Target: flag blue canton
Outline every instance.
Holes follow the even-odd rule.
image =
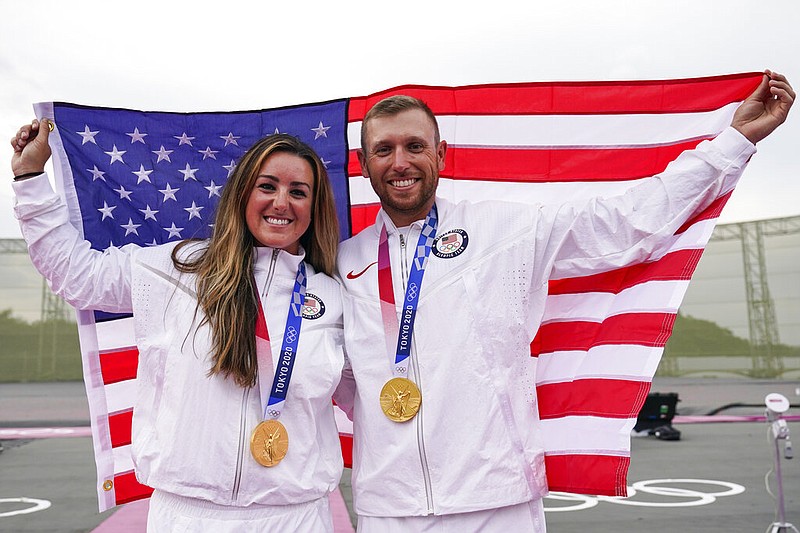
[[[206,238],[210,236],[222,188],[241,157],[249,147],[264,136],[278,132],[294,135],[310,145],[320,156],[328,171],[334,191],[342,239],[349,236],[349,200],[346,170],[348,153],[346,124],[347,100],[340,100],[324,103],[249,112],[212,113],[190,113],[146,112],[122,109],[94,108],[54,103],[54,116],[67,156],[80,209],[84,236],[96,250],[129,244],[152,245],[190,238]]]

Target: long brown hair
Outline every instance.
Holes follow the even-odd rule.
[[[208,375],[221,374],[226,377],[232,376],[239,385],[246,387],[255,385],[257,378],[257,363],[255,333],[258,299],[253,277],[253,250],[256,242],[246,225],[245,208],[261,167],[269,156],[277,152],[291,153],[308,161],[314,176],[311,221],[308,229],[299,239],[306,253],[305,260],[317,271],[331,276],[334,270],[339,233],[333,194],[325,167],[313,149],[295,137],[285,134],[275,134],[261,139],[244,154],[224,187],[217,210],[213,232],[207,246],[183,259],[179,258],[180,251],[193,241],[188,240],[177,244],[172,253],[172,259],[178,271],[196,274],[197,308],[203,312],[202,325],[208,324],[212,332],[212,355],[214,363]]]

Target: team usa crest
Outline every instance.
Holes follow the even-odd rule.
[[[303,318],[311,320],[319,318],[325,313],[325,305],[320,298],[312,293],[306,292],[304,303],[302,307],[301,312]]]
[[[434,255],[440,258],[446,259],[455,257],[464,252],[468,244],[468,234],[462,229],[454,229],[440,235],[434,240],[432,251]]]

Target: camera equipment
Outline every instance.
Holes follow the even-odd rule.
[[[680,431],[676,429],[672,426],[672,421],[676,413],[676,405],[680,401],[677,393],[671,392],[669,393],[649,393],[638,415],[636,424],[633,429],[633,432],[643,436],[645,434],[653,436],[661,440],[680,440]]]

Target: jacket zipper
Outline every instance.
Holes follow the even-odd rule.
[[[425,489],[428,515],[433,514],[433,502],[431,485],[429,468],[426,455],[423,434],[424,436],[422,416],[423,405],[420,405],[420,410],[418,414],[415,418],[417,433],[418,447]],[[401,271],[403,283],[403,293],[405,293],[407,281],[410,274],[407,261],[407,252],[406,241],[401,233],[397,232],[400,241],[401,255]],[[418,381],[421,379],[420,371],[416,357],[412,352],[411,359],[411,363]],[[415,346],[415,340],[412,334],[412,346]],[[410,228],[409,235],[412,233]]]
[[[236,469],[231,498],[234,503],[237,502],[240,488],[244,458],[244,453],[247,446],[247,437],[246,433],[247,423],[247,409],[251,388],[245,388],[243,393],[240,416],[240,425],[238,451]],[[265,284],[262,291],[262,301],[264,301],[273,277],[279,252],[276,248],[273,252]]]
[[[265,300],[267,294],[273,278],[278,255],[280,250],[276,249],[273,249],[272,257],[270,263],[266,280],[262,293],[262,301]]]
[[[242,470],[244,458],[244,452],[247,438],[246,433],[246,421],[247,407],[249,396],[250,388],[245,388],[243,392],[242,402],[240,416],[240,425],[238,451],[235,477],[232,491],[231,498],[234,503],[237,501],[241,483]]]

